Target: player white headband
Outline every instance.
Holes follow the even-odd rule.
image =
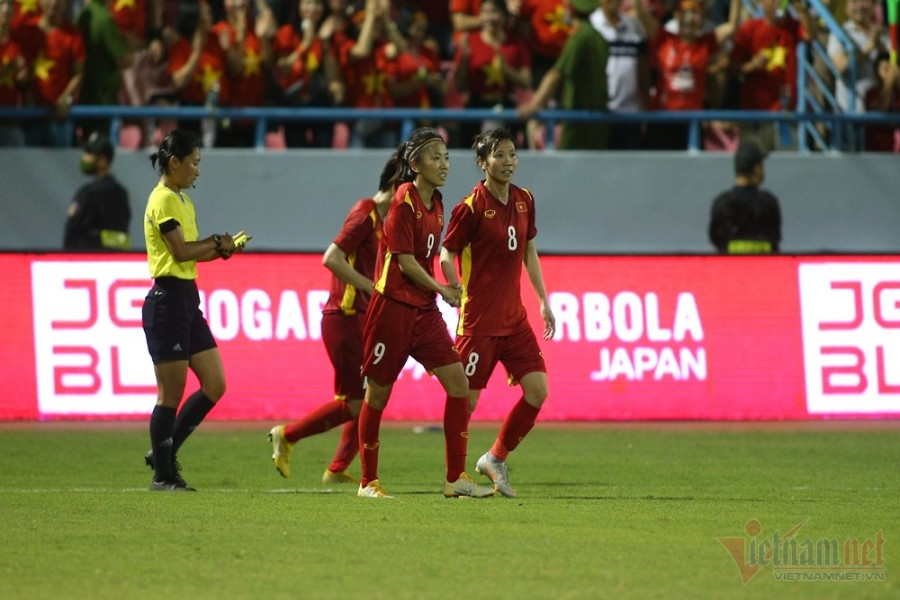
[[[416,154],[421,151],[424,147],[433,142],[439,141],[443,143],[443,139],[439,137],[435,137],[427,140],[423,142],[418,146],[413,149],[409,154],[408,160],[411,161]]]

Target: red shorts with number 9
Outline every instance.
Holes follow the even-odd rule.
[[[502,363],[507,371],[509,385],[515,385],[526,375],[533,372],[546,372],[545,362],[535,335],[530,327],[512,335],[499,337],[481,336],[457,336],[457,345],[465,372],[469,380],[469,389],[484,389],[497,363]]]
[[[386,298],[381,293],[375,293],[370,300],[364,332],[364,352],[363,375],[382,385],[386,385],[395,382],[410,355],[430,372],[433,369],[461,361],[448,331],[447,325],[436,306],[423,309],[408,305]]]

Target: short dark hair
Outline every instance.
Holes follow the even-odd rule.
[[[763,163],[767,155],[755,141],[747,140],[742,140],[739,144],[734,156],[734,161],[735,173],[739,175],[750,175],[755,167]]]
[[[108,137],[100,132],[93,132],[86,141],[83,147],[83,151],[88,154],[92,154],[96,156],[104,156],[111,164],[114,157],[114,149]]]

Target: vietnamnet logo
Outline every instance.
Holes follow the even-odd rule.
[[[590,380],[598,382],[622,379],[630,381],[705,381],[707,377],[707,353],[703,345],[704,329],[696,298],[690,291],[664,295],[651,291],[641,295],[631,291],[621,291],[611,295],[599,292],[587,292],[580,296],[567,292],[550,293],[549,302],[556,317],[557,327],[554,340],[582,341],[599,344],[598,367],[589,374]]]
[[[730,554],[739,572],[744,585],[765,569],[770,568],[776,581],[834,581],[883,582],[885,578],[884,536],[882,531],[862,540],[857,537],[839,540],[835,537],[812,538],[801,535],[801,530],[811,519],[807,518],[787,531],[776,530],[768,534],[763,533],[761,523],[755,519],[749,520],[745,526],[746,537],[722,537],[716,539]]]

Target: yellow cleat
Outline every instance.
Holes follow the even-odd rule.
[[[359,484],[359,480],[345,471],[340,471],[336,472],[327,468],[322,477],[322,482],[325,484]]]
[[[292,450],[292,444],[284,437],[285,425],[273,427],[268,434],[268,438],[273,446],[273,452],[272,459],[276,468],[283,478],[288,478],[290,475],[290,458]]]
[[[388,495],[381,485],[379,480],[374,480],[364,487],[361,484],[357,493],[358,497],[365,498],[393,498],[393,496]]]
[[[454,482],[445,481],[443,488],[443,495],[448,498],[461,496],[465,497],[482,498],[494,495],[496,491],[494,487],[480,486],[466,473],[462,473],[458,479]]]

